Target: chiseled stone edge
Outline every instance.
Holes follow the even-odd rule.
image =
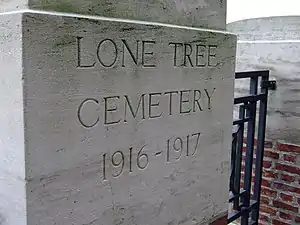
[[[26,174],[25,145],[24,120],[24,102],[22,82],[22,69],[23,61],[22,56],[23,52],[22,41],[22,14],[10,15],[2,15],[1,14],[0,28],[1,32],[0,39],[0,46],[1,50],[0,55],[1,58],[0,63],[1,68],[0,87],[0,102],[2,107],[0,125],[2,132],[0,132],[0,154],[2,162],[0,164],[0,225],[27,225],[26,216],[27,211],[26,198],[26,183],[27,185]]]

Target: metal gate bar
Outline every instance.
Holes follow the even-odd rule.
[[[273,81],[269,81],[269,71],[253,71],[247,72],[236,73],[235,79],[250,79],[249,95],[241,97],[235,98],[234,104],[239,106],[239,116],[233,123],[234,127],[238,127],[233,133],[231,160],[230,183],[230,193],[229,202],[233,204],[233,212],[230,213],[228,217],[228,224],[240,218],[240,225],[258,225],[260,198],[262,171],[266,123],[267,107],[268,93],[268,89],[275,89],[277,84]],[[246,150],[244,174],[243,179],[240,172],[242,172],[243,150],[244,144]],[[256,124],[257,105],[259,101],[259,120]],[[256,142],[257,145],[255,150],[255,137],[256,125],[258,125],[257,141]],[[254,163],[255,165],[255,172],[254,179],[252,179],[252,172]],[[246,133],[246,139],[244,138],[245,128],[247,128]],[[254,186],[253,192],[251,193],[252,187],[252,183]],[[241,189],[241,181],[243,181],[243,186]],[[256,157],[254,160],[254,154],[255,153]]]

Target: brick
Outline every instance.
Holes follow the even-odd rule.
[[[298,216],[295,218],[295,222],[299,224],[300,224],[300,217]]]
[[[245,171],[245,163],[243,162],[241,166],[241,171]]]
[[[240,188],[243,188],[244,186],[244,184],[241,180],[240,184]]]
[[[295,213],[298,213],[298,207],[295,207],[291,205],[289,205],[285,203],[278,201],[274,200],[276,201],[273,201],[273,206],[279,209],[281,209],[291,211]]]
[[[272,166],[272,162],[270,161],[264,160],[263,163],[263,167],[266,168],[271,168]]]
[[[269,220],[269,217],[265,215],[262,215],[260,212],[259,219],[260,220],[264,222],[267,222],[268,224]]]
[[[296,163],[297,159],[298,158],[294,155],[286,154],[284,154],[284,161],[295,163]]]
[[[298,166],[287,165],[279,163],[276,163],[276,167],[274,167],[278,170],[284,171],[286,172],[293,173],[299,175],[300,175],[300,167]]]
[[[246,152],[246,146],[243,146],[242,149],[243,152]]]
[[[278,174],[272,171],[264,170],[263,171],[263,177],[268,178],[276,178],[274,179],[278,178]]]
[[[285,223],[285,222],[274,219],[272,222],[273,225],[291,225],[289,223]]]
[[[293,220],[293,215],[282,212],[280,212],[279,217],[285,220],[291,220],[289,221]]]
[[[283,191],[297,193],[295,194],[300,194],[300,188],[298,187],[296,187],[292,186],[277,182],[274,183],[274,188],[276,188]]]
[[[279,159],[279,153],[273,152],[274,151],[265,150],[264,153],[264,157],[266,157],[274,159]]]
[[[273,216],[276,216],[277,210],[270,207],[266,205],[261,205],[260,207],[260,211],[264,212],[265,213],[269,214]]]
[[[261,204],[266,204],[267,206],[270,202],[269,198],[265,197],[266,196],[261,196],[260,199]]]
[[[246,158],[245,154],[242,154],[242,160],[244,164]]]
[[[282,200],[282,201],[287,202],[293,202],[293,196],[282,193],[281,192],[280,197]]]
[[[258,225],[269,225],[269,223],[259,220],[258,223]]]
[[[296,145],[289,144],[279,143],[277,145],[277,149],[280,151],[289,152],[300,153],[300,146]]]
[[[261,194],[269,197],[274,197],[274,199],[277,195],[277,191],[262,187],[261,190]]]
[[[273,148],[273,142],[271,141],[265,141],[264,146],[266,148]]]
[[[271,187],[271,182],[265,179],[262,179],[261,181],[261,185],[265,187]]]
[[[265,141],[264,143],[264,147],[267,148],[273,148],[273,144],[272,141]],[[257,138],[255,138],[254,140],[254,144],[256,145],[254,145],[256,149],[257,143]],[[247,138],[244,138],[244,143],[247,143]]]
[[[291,183],[295,181],[295,176],[291,176],[286,174],[282,174],[281,176],[281,180]]]

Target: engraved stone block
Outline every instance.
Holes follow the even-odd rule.
[[[52,15],[45,13],[26,13],[1,16],[0,63],[3,72],[0,78],[0,107],[1,142],[0,155],[4,163],[0,168],[1,181],[0,193],[1,198],[0,217],[5,225],[48,225],[57,224],[70,225],[75,224],[110,225],[118,224],[161,225],[179,224],[187,225],[204,223],[227,209],[229,153],[231,138],[234,70],[236,37],[228,33],[166,25],[153,25],[139,22]]]

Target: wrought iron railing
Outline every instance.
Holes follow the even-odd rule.
[[[236,73],[235,80],[246,79],[250,80],[249,91],[246,96],[238,97],[234,98],[234,105],[238,108],[237,112],[238,116],[233,122],[234,130],[232,136],[231,166],[230,177],[230,194],[229,201],[232,207],[228,217],[228,223],[229,223],[239,220],[240,225],[258,224],[259,214],[262,169],[264,150],[266,123],[268,93],[268,89],[276,89],[276,82],[272,81],[269,81],[269,71],[257,71],[253,72],[246,72]],[[256,171],[252,171],[254,167]]]

